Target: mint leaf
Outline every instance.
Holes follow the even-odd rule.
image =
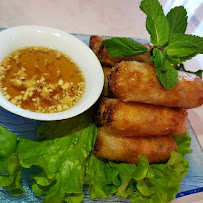
[[[166,54],[166,58],[173,64],[175,65],[180,64],[183,62],[187,61],[185,60],[190,60],[195,54],[188,55],[187,57],[178,57],[174,56],[170,57]]]
[[[137,42],[132,39],[128,38],[115,37],[110,39],[104,40],[103,40],[102,44],[106,47],[108,54],[112,57],[127,57],[134,56],[142,54],[149,51],[148,50],[145,46],[144,46]]]
[[[186,9],[182,6],[178,6],[180,7],[176,7],[170,10],[171,11],[167,14],[166,18],[167,17],[169,28],[169,35],[175,34],[178,33],[182,33],[184,34],[186,30],[187,24],[187,13]]]
[[[182,57],[187,56],[186,51],[190,52],[188,54],[194,53],[198,54],[203,53],[203,38],[194,35],[184,34],[179,33],[177,34],[171,35],[171,37],[169,39],[169,44],[166,48],[166,49],[170,55],[176,55]],[[184,48],[185,49],[187,50],[184,52],[182,52]],[[172,51],[175,51],[175,53],[172,53]]]
[[[180,42],[185,42],[185,41],[189,42],[197,47],[199,51],[200,50],[203,51],[203,38],[195,35],[186,34],[178,33],[176,34],[174,34],[170,36],[169,41],[169,45],[171,45],[177,42],[177,41]]]
[[[159,48],[154,48],[153,51],[153,57],[152,55],[151,59],[154,63],[156,68],[157,67],[161,67],[162,66],[162,62],[164,57],[163,52],[158,49]]]
[[[162,85],[168,90],[174,87],[175,87],[178,82],[178,77],[177,79],[178,73],[177,71],[165,57],[162,51],[161,52],[158,48],[154,48],[153,51],[153,55],[151,58],[152,62],[153,60],[155,65],[156,71],[156,73]]]
[[[168,90],[174,87],[175,87],[178,82],[178,73],[167,59],[166,58],[163,64],[163,67],[161,68],[156,68],[157,70],[157,74],[163,86]]]
[[[172,45],[169,45],[169,46],[165,48],[165,50],[168,56],[173,57],[177,57],[181,58],[186,57],[192,55],[194,55],[196,51],[195,48],[195,46],[190,43],[192,42],[178,42],[178,41]]]
[[[181,63],[185,61],[190,59],[198,54],[203,53],[203,38],[201,37],[196,36],[187,34],[182,34],[180,33],[178,34],[171,35],[170,39],[169,37],[169,45],[163,49],[166,52],[167,56],[171,62],[176,63]]]
[[[165,15],[164,14],[162,7],[158,1],[159,0],[142,0],[141,4],[140,5],[140,9],[147,15],[146,24],[146,28],[149,34],[150,34],[150,38],[151,44],[152,42],[154,46],[161,46],[165,45],[168,41],[169,33],[169,28],[167,19]]]

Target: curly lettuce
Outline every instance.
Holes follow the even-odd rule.
[[[19,181],[20,181],[22,172],[22,167],[21,167],[19,158],[17,154],[15,154],[17,145],[17,140],[18,136],[15,134],[0,126],[0,186],[1,186],[5,189],[10,190],[12,195],[17,197],[21,195],[25,192]]]
[[[22,167],[33,169],[34,173],[30,174],[33,180],[32,189],[36,196],[44,195],[44,202],[69,202],[74,203],[82,202],[84,197],[83,188],[84,184],[88,184],[90,198],[100,198],[104,199],[113,195],[129,199],[133,202],[139,202],[162,203],[172,201],[180,190],[181,185],[181,181],[187,173],[189,167],[189,163],[184,157],[185,154],[191,152],[190,147],[191,140],[188,133],[173,137],[178,146],[178,152],[172,152],[169,161],[164,164],[149,164],[147,159],[144,155],[140,155],[138,165],[102,160],[94,156],[93,151],[97,133],[97,128],[91,121],[88,111],[75,118],[64,121],[45,122],[38,130],[38,139],[46,141],[32,141],[22,137],[17,140],[17,136],[0,126],[0,186],[10,190],[13,195],[18,196],[25,192],[20,184]],[[81,120],[86,121],[84,125],[77,125],[76,120]]]
[[[140,155],[138,166],[131,164],[117,163],[108,161],[106,162],[100,160],[92,155],[92,156],[87,163],[86,174],[86,181],[89,186],[89,193],[91,198],[96,198],[100,197],[102,198],[111,197],[114,193],[116,196],[131,199],[132,202],[138,202],[143,203],[147,202],[154,203],[160,203],[169,202],[173,200],[179,191],[181,187],[181,181],[185,176],[189,167],[189,164],[182,155],[176,152],[172,152],[171,157],[166,164],[153,164],[149,165],[147,158],[143,155]]]
[[[83,192],[83,188],[85,173],[85,164],[89,156],[92,151],[95,139],[96,131],[96,127],[93,123],[90,126],[74,133],[73,135],[41,142],[37,142],[24,138],[20,138],[19,143],[17,149],[17,153],[19,156],[21,165],[26,168],[30,168],[32,166],[37,166],[41,168],[42,172],[33,175],[34,182],[32,188],[33,192],[37,195],[45,195],[44,202],[61,202],[64,200],[68,202],[82,202],[84,196]]]

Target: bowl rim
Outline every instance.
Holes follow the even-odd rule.
[[[80,50],[83,50],[85,55],[87,56],[91,59],[91,63],[90,65],[94,64],[94,68],[97,74],[95,75],[94,79],[97,83],[97,87],[91,87],[95,90],[90,92],[93,95],[89,95],[88,100],[89,101],[83,100],[83,96],[78,103],[84,103],[81,109],[81,106],[80,109],[76,107],[77,104],[75,105],[69,109],[61,112],[53,113],[38,113],[23,109],[13,104],[5,98],[1,92],[0,93],[0,106],[9,111],[20,116],[31,119],[38,120],[46,121],[57,120],[67,119],[78,115],[82,113],[91,107],[97,100],[101,94],[103,88],[104,80],[104,75],[102,69],[102,67],[98,59],[94,53],[86,44],[76,37],[64,31],[50,27],[45,26],[31,25],[23,25],[21,26],[17,26],[13,27],[0,31],[0,43],[2,41],[1,40],[5,40],[4,36],[7,36],[7,34],[12,34],[15,36],[17,32],[21,32],[23,31],[25,32],[29,30],[37,31],[38,30],[42,30],[46,32],[52,32],[56,34],[60,35],[65,39],[71,40],[78,45],[79,45]],[[77,65],[78,61],[75,60],[74,61]],[[82,70],[83,72],[82,67],[78,67]],[[74,111],[70,110],[74,108]],[[12,50],[16,50],[15,48]],[[46,46],[49,47],[51,46]],[[1,52],[0,55],[1,57]]]

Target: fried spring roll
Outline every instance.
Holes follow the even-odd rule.
[[[146,63],[141,63],[133,61],[123,61],[118,65],[113,68],[109,77],[109,84],[112,92],[123,101],[131,101],[151,104],[171,107],[194,108],[203,105],[203,81],[196,75],[180,71],[178,73],[178,83],[173,89],[167,90],[161,85],[156,74],[154,66]]]
[[[125,61],[134,60],[138,61],[152,64],[152,62],[150,59],[151,56],[150,53],[146,53],[133,57],[113,57],[115,58],[110,57],[106,50],[106,48],[102,45],[102,41],[106,39],[99,36],[94,36],[96,35],[92,36],[91,35],[90,42],[89,47],[90,45],[90,47],[98,58],[103,65],[112,67],[113,66],[118,63],[124,60]],[[150,51],[152,47],[148,44],[142,44],[145,46],[146,46]]]
[[[103,126],[107,131],[112,133],[116,135],[129,136],[166,136],[179,135],[187,131],[187,113],[185,109],[179,108],[173,108],[151,105],[147,104],[143,104],[132,102],[123,102],[117,99],[101,98],[98,103],[98,108],[95,114],[95,123],[99,126]]]
[[[103,128],[98,128],[98,135],[95,146],[94,150],[94,154],[99,157],[105,159],[122,162],[129,163],[138,164],[138,156],[143,153],[148,159],[149,163],[157,163],[166,162],[170,157],[171,151],[177,151],[177,146],[173,139],[170,137],[133,137],[114,136],[114,134],[109,133]]]
[[[104,79],[104,86],[102,92],[102,96],[110,97],[114,95],[113,94],[110,89],[108,82],[107,76],[111,73],[111,68],[109,67],[103,67]]]

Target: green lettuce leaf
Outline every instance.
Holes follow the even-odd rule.
[[[19,182],[21,175],[21,165],[26,168],[31,168],[33,181],[32,189],[36,196],[45,195],[44,202],[82,202],[84,197],[83,188],[84,183],[89,185],[89,193],[91,198],[106,198],[115,195],[118,197],[128,198],[133,202],[139,202],[162,203],[172,201],[181,188],[181,181],[187,173],[189,165],[188,161],[182,156],[191,151],[189,148],[191,139],[187,133],[173,137],[178,146],[178,152],[172,152],[169,161],[165,164],[149,164],[147,158],[143,155],[139,155],[139,163],[136,165],[133,164],[119,163],[99,159],[93,155],[93,151],[97,130],[96,125],[92,124],[87,127],[67,136],[50,140],[39,142],[32,141],[25,138],[20,138],[17,144],[17,136],[11,137],[12,133],[5,136],[9,131],[3,130],[3,136],[6,138],[0,140],[1,146],[4,142],[9,143],[9,139],[12,140],[9,148],[5,146],[4,150],[1,150],[1,155],[9,157],[8,160],[7,175],[1,176],[0,183],[6,189],[10,189],[13,195],[21,195],[23,190]],[[73,126],[69,126],[71,129]]]
[[[151,169],[152,169],[155,175],[155,177],[154,178],[149,180],[150,188],[150,189],[154,191],[154,193],[165,193],[167,196],[167,202],[169,202],[175,199],[176,194],[180,191],[181,185],[181,181],[186,175],[189,168],[189,163],[183,156],[176,152],[171,152],[171,157],[167,163],[168,164],[160,164],[156,165],[156,164],[151,165]]]
[[[97,130],[95,125],[91,124],[89,127],[85,128],[74,133],[72,135],[41,142],[37,142],[24,138],[20,138],[19,143],[17,148],[17,152],[19,155],[21,165],[26,168],[30,168],[32,166],[37,166],[41,168],[42,172],[33,175],[34,182],[32,187],[33,191],[36,195],[40,195],[44,194],[46,195],[44,199],[45,202],[60,202],[64,201],[71,202],[82,202],[84,196],[83,192],[83,188],[85,172],[85,164],[87,159],[92,151],[94,144]]]
[[[83,113],[75,117],[69,119],[58,121],[53,121],[45,122],[38,128],[37,133],[37,137],[39,141],[48,140],[56,138],[62,137],[73,134],[73,133],[83,129],[87,127],[92,123],[93,123],[92,115],[93,113],[93,108],[91,108],[89,109]]]
[[[0,126],[0,176],[0,186],[11,191],[12,196],[19,196],[26,192],[25,191],[20,184],[19,180],[20,182],[22,172],[22,168],[20,164],[18,155],[16,153],[15,155],[17,144],[17,135],[9,131],[2,126]]]
[[[183,134],[178,136],[174,136],[172,137],[177,144],[178,150],[177,148],[177,152],[183,156],[185,156],[185,154],[190,153],[192,153],[192,150],[190,148],[191,141],[191,137],[190,137],[188,132],[187,132]]]
[[[100,197],[104,199],[105,198],[110,197],[114,194],[117,194],[117,196],[123,196],[127,197],[126,193],[131,193],[132,191],[133,192],[131,187],[129,192],[128,189],[125,187],[119,189],[119,186],[126,181],[128,182],[128,177],[129,179],[136,168],[136,165],[130,164],[121,163],[117,163],[109,161],[105,161],[98,158],[93,155],[92,155],[86,164],[86,170],[85,183],[89,185],[89,190],[90,198],[96,198]]]
[[[11,154],[15,153],[17,144],[17,135],[9,131],[2,126],[0,126],[0,141],[1,145],[0,150],[0,171],[5,170],[7,169],[8,165],[8,158],[9,158]]]
[[[100,197],[102,198],[111,197],[114,193],[116,196],[131,199],[132,202],[137,202],[144,203],[148,202],[153,203],[163,203],[172,201],[180,190],[181,186],[181,181],[187,173],[189,167],[189,163],[182,155],[177,152],[172,152],[169,161],[165,164],[153,164],[149,165],[147,158],[143,155],[139,155],[139,162],[137,166],[132,164],[117,163],[109,161],[100,160],[92,155],[86,164],[86,174],[85,181],[89,186],[89,193],[91,198],[96,198]],[[186,151],[191,152],[189,148],[190,144],[190,140],[187,134],[183,134],[175,137],[180,137],[177,141],[178,147],[180,152],[184,155]]]
[[[103,161],[97,158],[92,155],[87,163],[86,174],[86,183],[89,184],[89,190],[90,198],[99,198],[97,197],[105,198],[110,197],[114,194],[119,197],[131,199],[132,202],[142,202],[144,203],[149,202],[158,203],[169,202],[173,200],[179,191],[181,187],[181,181],[187,173],[189,167],[189,163],[185,159],[183,156],[176,152],[172,152],[171,157],[166,164],[149,164],[145,156],[141,155],[139,158],[139,162],[137,166],[132,164],[116,163],[108,161]]]

